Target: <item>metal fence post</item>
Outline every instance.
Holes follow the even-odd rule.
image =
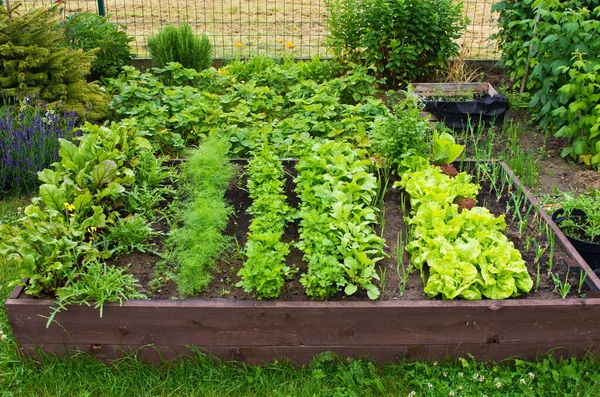
[[[104,0],[97,0],[98,6],[98,14],[103,17],[106,16]]]

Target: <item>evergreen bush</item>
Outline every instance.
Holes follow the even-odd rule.
[[[57,4],[50,7],[43,7],[20,13],[17,5],[9,8],[0,8],[0,90],[6,98],[18,98],[28,94],[46,102],[51,107],[59,103],[68,109],[91,120],[102,118],[106,114],[107,98],[97,85],[87,83],[85,76],[90,72],[90,65],[94,58],[94,54],[72,49],[64,46],[65,38],[59,27],[58,15],[56,11]]]
[[[182,24],[179,28],[169,25],[155,36],[148,38],[148,47],[155,67],[164,68],[169,62],[178,62],[186,68],[191,68],[200,71],[209,68],[212,64],[212,46],[206,34],[203,34],[200,39],[195,35],[191,28],[188,24]]]

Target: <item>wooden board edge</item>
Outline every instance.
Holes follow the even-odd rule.
[[[557,341],[549,343],[469,344],[429,344],[425,345],[413,344],[402,345],[356,346],[247,346],[240,345],[230,346],[162,345],[125,346],[115,345],[97,345],[80,347],[75,345],[48,344],[39,346],[34,344],[22,344],[19,351],[21,357],[36,357],[41,354],[68,357],[79,354],[87,355],[102,362],[109,363],[128,357],[132,359],[154,364],[184,360],[200,356],[205,356],[217,362],[240,361],[255,365],[277,362],[287,362],[297,365],[307,365],[318,353],[333,352],[343,358],[349,357],[369,360],[380,364],[419,361],[447,361],[470,357],[478,361],[490,361],[494,362],[519,359],[534,360],[550,356],[557,358],[584,357],[600,357],[600,344],[595,340],[585,340],[574,343],[570,341]]]
[[[573,259],[576,264],[582,271],[587,273],[587,279],[589,287],[591,288],[594,296],[597,296],[596,292],[600,291],[600,280],[570,242],[564,234],[545,211],[532,194],[530,190],[523,184],[506,163],[502,159],[499,162],[512,181],[513,185],[523,190],[529,202],[537,212],[545,221],[551,229],[561,246],[572,260]]]

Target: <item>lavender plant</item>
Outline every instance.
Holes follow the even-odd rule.
[[[40,185],[36,173],[48,167],[59,158],[59,138],[70,139],[79,134],[79,124],[76,113],[61,110],[57,107],[47,107],[46,104],[33,97],[26,97],[21,100],[0,108],[0,198],[12,194],[26,194],[34,191]]]

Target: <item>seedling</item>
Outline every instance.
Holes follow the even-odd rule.
[[[381,266],[379,270],[380,288],[380,300],[384,300],[385,291],[387,283],[387,279],[386,277],[387,273],[387,269],[385,268],[381,268]]]
[[[533,243],[535,247],[535,257],[534,261],[536,268],[536,272],[535,289],[536,293],[538,289],[541,281],[540,273],[541,263],[541,259],[543,255],[546,250],[546,248],[541,248],[539,244],[538,245],[537,240],[533,240]]]
[[[580,271],[579,277],[578,288],[577,290],[579,295],[583,294],[582,293],[582,289],[588,274],[587,270],[586,272]]]
[[[405,265],[403,259],[404,247],[405,247],[404,243],[403,234],[401,230],[398,234],[397,241],[395,248],[395,252],[397,264],[396,269],[397,273],[399,277],[399,291],[400,295],[403,295],[406,289],[407,283],[411,273],[414,269],[411,264]]]
[[[551,274],[553,266],[554,253],[555,237],[553,233],[550,228],[547,227],[546,231],[547,233],[547,238],[549,245],[548,269],[548,273]]]
[[[564,282],[560,280],[560,278],[558,274],[552,273],[551,274],[552,279],[555,286],[554,290],[559,292],[559,296],[560,295],[562,299],[565,299],[570,291],[571,287],[571,286],[568,281],[569,272],[569,268],[567,266],[567,271],[565,276],[565,280]]]

